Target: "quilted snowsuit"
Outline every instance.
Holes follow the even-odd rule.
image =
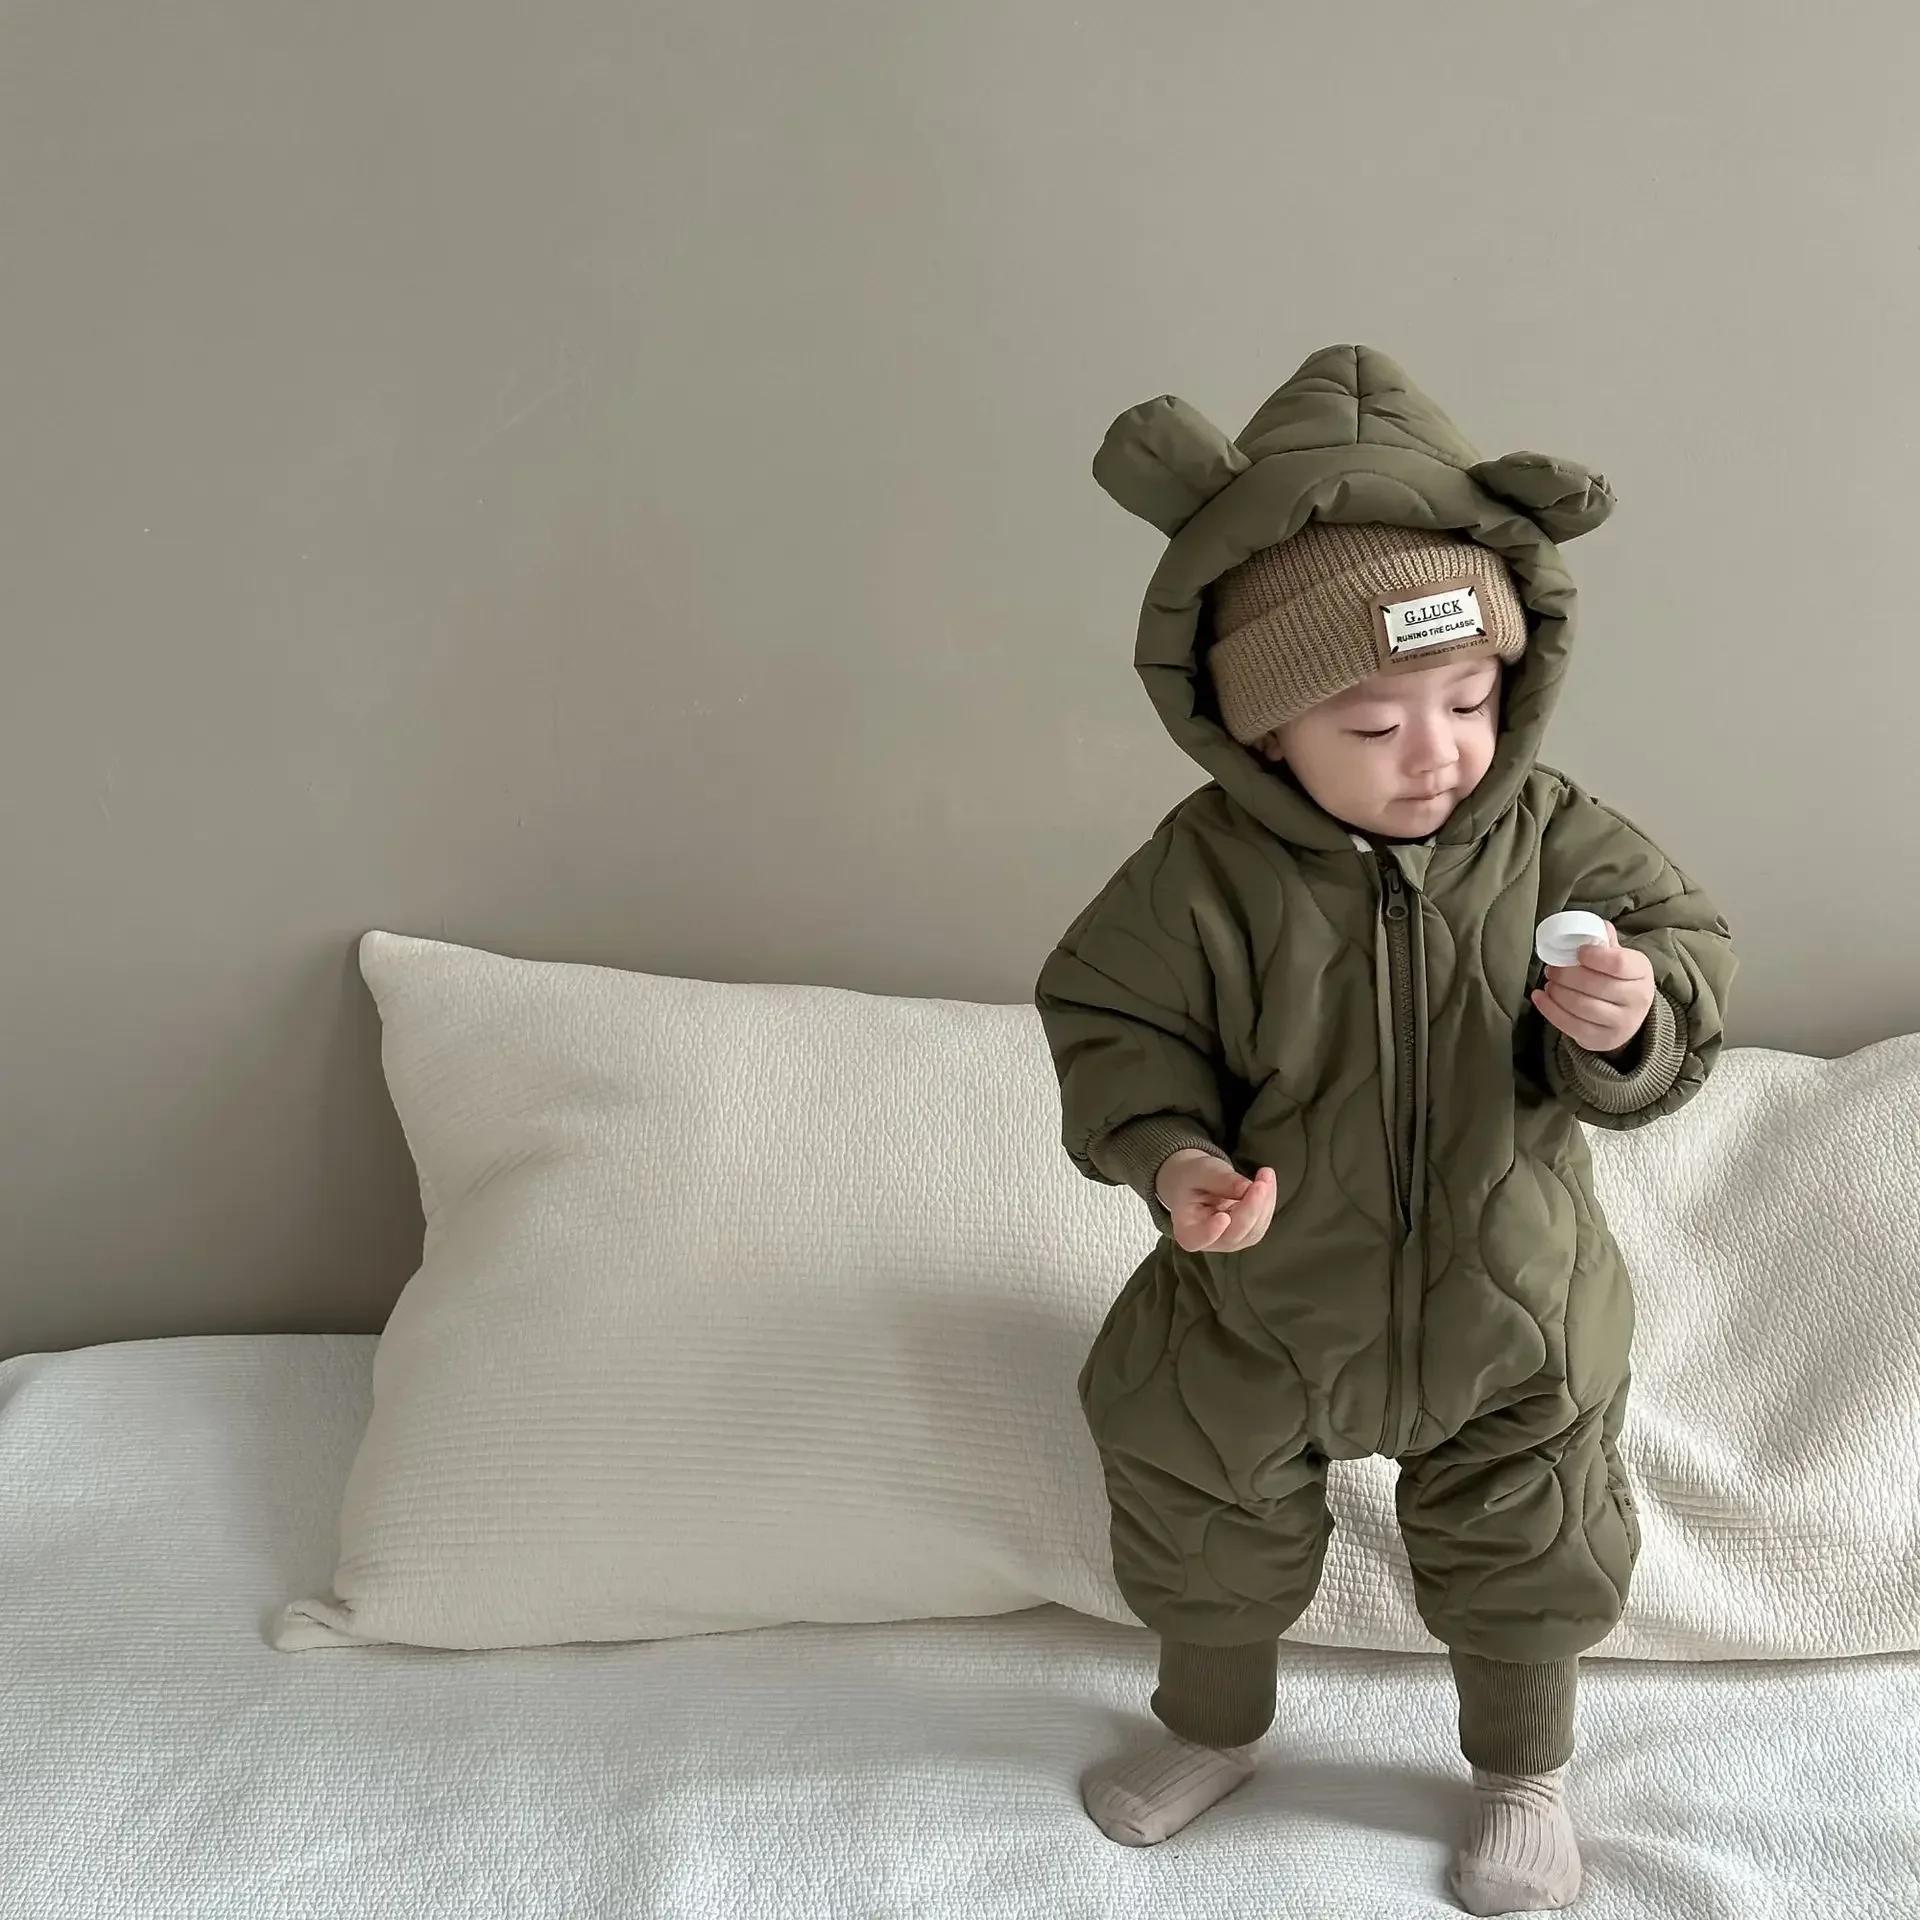
[[[1398,1512],[1425,1622],[1448,1647],[1488,1662],[1568,1663],[1618,1621],[1640,1545],[1633,1501],[1615,1448],[1626,1404],[1632,1305],[1628,1274],[1595,1196],[1581,1122],[1630,1129],[1674,1111],[1698,1091],[1717,1056],[1733,960],[1725,921],[1693,883],[1636,827],[1535,757],[1571,659],[1575,594],[1557,543],[1599,524],[1613,504],[1603,478],[1535,454],[1485,462],[1391,360],[1364,347],[1316,353],[1232,441],[1171,395],[1120,416],[1093,466],[1106,490],[1171,537],[1145,595],[1135,662],[1168,732],[1209,773],[1074,921],[1042,967],[1035,996],[1060,1081],[1065,1149],[1089,1178],[1137,1188],[1164,1229],[1153,1173],[1175,1148],[1211,1145],[1245,1173],[1276,1171],[1277,1210],[1262,1242],[1232,1255],[1183,1252],[1166,1232],[1117,1297],[1081,1371],[1081,1399],[1105,1468],[1116,1576],[1127,1601],[1168,1643],[1199,1651],[1272,1643],[1310,1603],[1330,1531],[1324,1496],[1327,1461],[1382,1453],[1399,1461]],[[1368,844],[1222,729],[1205,670],[1209,583],[1255,549],[1290,536],[1310,518],[1463,530],[1507,559],[1528,612],[1529,646],[1506,680],[1495,759],[1483,781],[1428,843]],[[1595,1057],[1556,1032],[1529,1003],[1536,921],[1569,906],[1601,913],[1653,964],[1658,991],[1648,1025],[1621,1056]]]

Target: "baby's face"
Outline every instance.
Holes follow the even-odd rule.
[[[1477,659],[1394,676],[1378,675],[1297,717],[1257,744],[1269,760],[1285,761],[1310,796],[1331,815],[1358,830],[1396,838],[1421,839],[1438,830],[1484,777],[1493,757],[1498,726],[1499,662]]]

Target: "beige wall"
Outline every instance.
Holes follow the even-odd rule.
[[[1015,0],[795,7],[772,0],[95,4],[0,15],[0,1317],[0,1350],[198,1329],[374,1327],[409,1269],[418,1217],[348,946],[374,924],[532,955],[910,993],[1017,1000],[1070,914],[1198,775],[1161,735],[1129,666],[1133,620],[1157,542],[1097,492],[1086,464],[1114,412],[1171,389],[1232,429],[1315,346],[1360,338],[1400,356],[1489,452],[1539,446],[1607,470],[1623,510],[1572,555],[1586,591],[1585,649],[1552,756],[1659,835],[1722,899],[1744,947],[1737,1040],[1829,1052],[1920,1025],[1911,455],[1920,427],[1911,83],[1920,31],[1905,5],[1395,3],[1201,8]]]

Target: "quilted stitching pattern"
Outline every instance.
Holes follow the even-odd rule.
[[[1275,1167],[1281,1202],[1265,1242],[1237,1256],[1186,1255],[1167,1239],[1121,1299],[1079,1382],[1114,1512],[1118,1580],[1135,1612],[1172,1637],[1221,1645],[1287,1631],[1312,1598],[1323,1531],[1316,1465],[1379,1451],[1398,1416],[1393,1364],[1396,1289],[1420,1289],[1417,1369],[1402,1503],[1428,1625],[1451,1645],[1500,1659],[1548,1661],[1585,1650],[1615,1624],[1640,1537],[1611,1436],[1626,1386],[1633,1303],[1626,1270],[1591,1196],[1590,1158],[1575,1117],[1632,1128],[1691,1099],[1721,1048],[1720,993],[1731,970],[1723,924],[1709,902],[1636,830],[1556,774],[1540,769],[1476,847],[1423,850],[1410,867],[1419,917],[1425,1125],[1417,1270],[1406,1266],[1382,1112],[1373,857],[1294,847],[1212,789],[1179,808],[1070,928],[1042,971],[1035,995],[1060,1072],[1065,1146],[1082,1170],[1106,1179],[1104,1139],[1154,1111],[1203,1126],[1244,1168]],[[1566,901],[1597,899],[1654,964],[1685,1024],[1683,1060],[1655,1099],[1617,1114],[1547,1070],[1543,1022],[1527,1003],[1532,926]]]

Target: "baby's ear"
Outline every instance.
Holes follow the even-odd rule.
[[[1531,452],[1517,452],[1469,467],[1468,474],[1490,493],[1528,515],[1556,544],[1600,527],[1613,510],[1616,500],[1604,476],[1573,462]]]
[[[1093,477],[1122,507],[1148,521],[1170,538],[1211,498],[1253,463],[1229,438],[1188,403],[1172,395],[1163,395],[1127,410],[1113,421],[1092,464]]]

